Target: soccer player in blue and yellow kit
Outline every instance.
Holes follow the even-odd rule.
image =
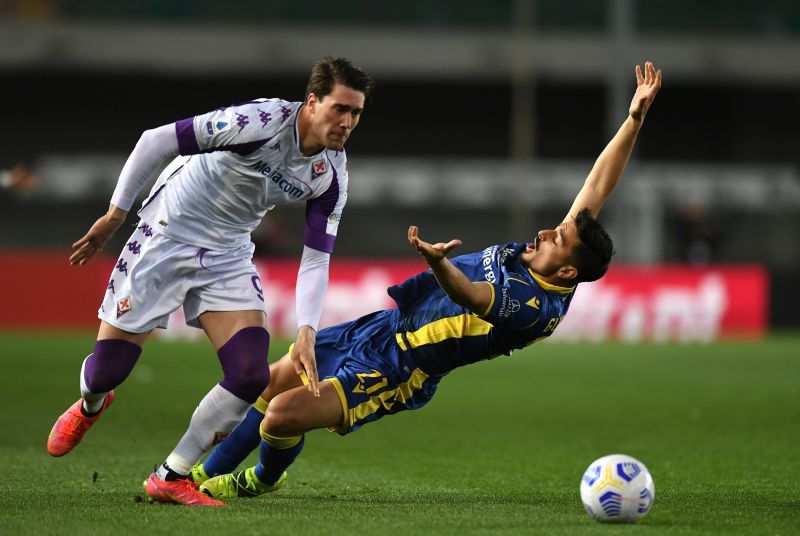
[[[408,240],[431,268],[387,290],[398,308],[376,312],[352,321],[319,331],[315,346],[320,384],[318,396],[310,390],[302,364],[292,359],[292,351],[271,366],[271,383],[240,425],[216,450],[204,464],[195,466],[191,474],[203,492],[215,498],[250,497],[281,488],[288,468],[303,448],[305,431],[326,427],[344,435],[386,415],[423,406],[434,396],[439,381],[453,369],[521,349],[551,335],[567,313],[578,282],[597,280],[605,273],[613,252],[612,241],[596,218],[622,176],[644,118],[661,84],[661,72],[647,61],[644,73],[636,66],[637,88],[625,122],[598,158],[565,219],[554,229],[540,231],[530,243],[505,243],[449,260],[446,255],[461,243],[457,240],[432,245],[420,239],[417,227],[409,227]],[[260,443],[260,464],[244,471],[229,474]]]

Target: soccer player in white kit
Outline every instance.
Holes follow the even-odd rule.
[[[266,213],[277,205],[306,201],[304,245],[296,287],[298,332],[292,355],[297,371],[308,374],[311,391],[318,396],[315,337],[328,280],[328,266],[347,192],[348,177],[344,144],[358,123],[374,81],[344,58],[325,57],[313,66],[303,103],[266,98],[224,108],[145,131],[124,166],[108,210],[73,247],[70,264],[83,265],[102,248],[124,221],[137,193],[164,162],[169,161],[139,211],[140,220],[115,265],[98,315],[101,320],[94,351],[83,361],[80,377],[81,398],[59,417],[50,434],[47,449],[55,457],[69,453],[114,399],[114,389],[126,379],[138,359],[145,339],[156,328],[166,328],[169,314],[182,305],[188,324],[203,329],[218,353],[224,377],[201,401],[191,418],[189,429],[163,464],[157,467],[145,483],[146,492],[156,500],[189,505],[222,506],[199,491],[187,476],[203,454],[235,428],[269,382],[268,339],[262,285],[252,260],[254,247],[249,236]]]

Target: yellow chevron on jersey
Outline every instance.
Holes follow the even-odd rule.
[[[427,324],[415,331],[405,333],[405,338],[408,342],[409,348],[416,348],[424,345],[437,343],[452,338],[461,338],[471,336],[486,335],[492,328],[491,324],[473,314],[464,314],[454,317],[443,318]]]

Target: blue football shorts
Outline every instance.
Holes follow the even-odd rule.
[[[344,417],[342,425],[330,429],[343,435],[356,430],[365,424],[400,411],[418,409],[427,403],[434,395],[442,375],[429,375],[414,364],[408,353],[399,347],[396,339],[398,311],[393,309],[372,313],[356,320],[320,330],[317,336],[315,348],[319,378],[333,383],[341,401]],[[306,384],[308,380],[303,373],[302,378]]]

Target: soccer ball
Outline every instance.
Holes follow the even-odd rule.
[[[653,502],[655,494],[653,480],[648,470],[644,464],[632,457],[620,454],[615,454],[602,457],[591,463],[583,475],[580,486],[581,499],[588,515],[599,522],[635,523],[648,512]]]

